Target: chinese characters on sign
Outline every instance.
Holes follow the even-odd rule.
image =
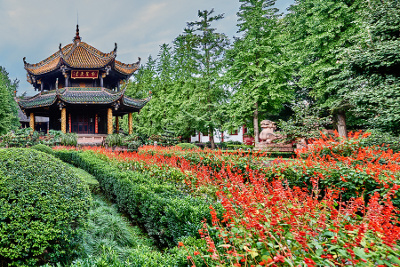
[[[97,70],[72,70],[71,73],[71,78],[73,79],[80,78],[97,79],[98,77],[99,71]]]

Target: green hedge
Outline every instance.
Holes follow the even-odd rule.
[[[75,173],[64,163],[52,156],[32,149],[11,148],[13,149],[0,149],[0,265],[33,266],[43,263],[63,261],[73,253],[76,239],[79,235],[77,228],[83,223],[91,201],[90,193],[87,187]]]
[[[195,198],[190,195],[179,190],[179,186],[157,177],[152,177],[144,173],[135,172],[121,169],[101,159],[91,151],[60,150],[55,153],[59,158],[76,166],[84,169],[96,177],[104,194],[111,200],[116,202],[120,210],[130,215],[130,217],[143,226],[151,237],[158,242],[158,245],[172,247],[176,245],[178,241],[185,237],[192,236],[198,236],[198,231],[201,227],[201,220],[206,219],[211,223],[211,218],[209,210],[210,205],[216,206],[219,213],[222,214],[222,206],[215,204],[211,199]]]
[[[48,154],[53,155],[54,155],[54,151],[49,146],[42,144],[38,144],[31,147],[31,148]]]

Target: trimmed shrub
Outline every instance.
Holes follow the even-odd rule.
[[[79,168],[77,168],[72,165],[68,164],[69,166],[74,172],[89,188],[92,193],[96,194],[100,192],[100,188],[99,183],[96,178],[84,170]]]
[[[65,164],[52,156],[36,150],[14,148],[0,150],[0,257],[1,265],[34,266],[48,262],[65,261],[72,253],[79,235],[77,228],[83,223],[91,201],[90,193],[87,187],[75,173]]]
[[[42,144],[38,144],[33,146],[30,148],[46,153],[52,155],[54,154],[54,152],[49,146]]]
[[[251,151],[254,147],[254,146],[242,144],[236,145],[238,144],[228,144],[225,146],[229,149],[238,150],[246,150]]]

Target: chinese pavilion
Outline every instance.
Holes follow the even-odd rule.
[[[121,89],[121,85],[125,83],[139,67],[140,60],[133,64],[126,64],[116,60],[117,48],[116,43],[114,50],[109,53],[104,53],[82,41],[79,35],[79,28],[77,24],[76,33],[72,43],[63,47],[59,45],[59,50],[49,57],[35,64],[29,64],[23,58],[25,68],[27,72],[27,79],[39,93],[32,97],[18,100],[21,109],[30,119],[30,127],[34,129],[35,116],[49,117],[49,129],[60,130],[65,133],[70,132],[81,134],[110,134],[114,133],[113,118],[115,116],[116,131],[120,130],[118,117],[128,114],[129,135],[132,133],[132,112],[138,112],[150,100],[151,96],[145,99],[133,99],[124,95],[126,89]]]

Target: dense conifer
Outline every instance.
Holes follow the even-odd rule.
[[[18,80],[12,81],[9,78],[8,73],[4,68],[0,66],[0,134],[4,134],[13,129],[16,129],[20,125],[18,117],[18,110],[17,105],[14,99],[18,85]]]

